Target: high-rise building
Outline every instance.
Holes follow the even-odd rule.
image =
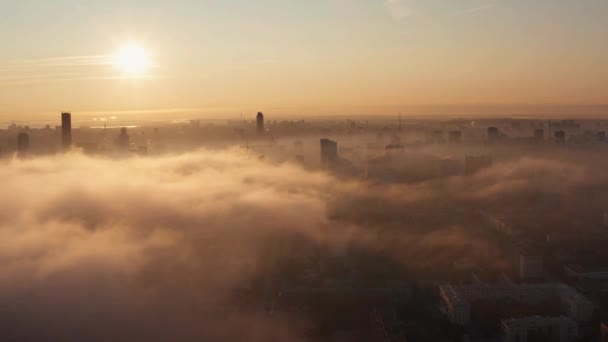
[[[545,134],[544,129],[536,129],[534,132],[534,139],[537,141],[544,141],[545,137]]]
[[[18,152],[19,155],[26,155],[29,149],[29,135],[23,132],[18,134],[17,138]]]
[[[499,139],[499,129],[496,127],[488,127],[487,132],[489,142],[490,141],[495,141]]]
[[[264,122],[264,116],[262,112],[258,112],[256,119],[257,127],[257,134],[259,135],[263,135],[265,131]]]
[[[338,159],[338,147],[337,142],[327,139],[320,139],[321,147],[321,161],[324,166],[329,166]]]
[[[130,144],[130,140],[129,136],[125,127],[124,126],[121,130],[119,137],[118,135],[117,143],[118,147],[122,150],[126,150],[128,149]]]
[[[64,150],[68,150],[71,148],[72,142],[72,130],[71,113],[62,113],[62,145],[64,149]]]

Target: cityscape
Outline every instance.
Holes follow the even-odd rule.
[[[0,342],[608,342],[608,0],[171,0],[0,0]]]
[[[220,298],[205,298],[189,304],[220,321],[248,320],[253,311],[264,327],[246,332],[251,339],[275,339],[383,341],[600,341],[608,332],[608,251],[608,214],[604,154],[608,151],[607,120],[479,119],[406,119],[401,116],[354,119],[277,120],[260,112],[218,124],[199,120],[155,126],[107,127],[74,127],[75,113],[57,115],[57,126],[30,127],[13,124],[0,131],[3,172],[17,181],[7,188],[24,186],[25,175],[43,172],[60,173],[91,163],[90,181],[70,181],[79,186],[56,198],[50,208],[36,209],[40,225],[73,224],[88,232],[112,231],[119,222],[146,235],[178,227],[190,242],[170,248],[191,248],[197,262],[169,259],[167,269],[152,271],[151,277],[174,278],[172,267],[184,267],[195,273],[212,272],[222,288]],[[193,179],[192,191],[210,191],[197,182],[224,171],[254,196],[270,197],[268,207],[247,207],[247,194],[228,200],[231,207],[193,217],[174,204],[148,203],[147,196],[176,187],[170,175]],[[139,213],[124,213],[129,208],[95,208],[97,200],[96,179],[124,196],[136,196],[137,205],[153,206]],[[178,283],[162,284],[158,291],[187,286],[207,287],[208,276],[179,275]],[[5,221],[26,225],[18,203],[14,213],[10,204],[2,216]],[[140,177],[159,184],[145,196]],[[190,205],[213,205],[195,196],[186,191]],[[136,170],[152,163],[165,166],[152,166],[152,176]],[[19,326],[4,325],[4,332],[19,334]],[[191,311],[177,299],[177,315]],[[210,338],[195,329],[186,338]],[[118,163],[126,174],[111,176]],[[236,282],[223,272],[240,274]],[[151,338],[137,330],[133,338]],[[105,331],[104,338],[124,337]],[[68,170],[49,171],[65,163]],[[101,314],[112,314],[114,309],[101,308]],[[213,188],[213,196],[228,196]],[[246,252],[232,253],[247,246]],[[279,178],[278,184],[265,185]]]

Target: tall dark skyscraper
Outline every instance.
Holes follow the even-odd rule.
[[[327,139],[320,139],[321,149],[321,161],[324,166],[331,166],[338,158],[338,146],[337,142]]]
[[[259,135],[263,135],[265,130],[264,123],[264,116],[262,112],[258,112],[256,119],[257,123],[257,134]]]
[[[27,154],[27,153],[29,149],[29,135],[26,133],[24,133],[23,132],[18,135],[17,139],[18,147],[18,154],[21,155]]]
[[[489,127],[487,131],[488,139],[490,141],[497,141],[499,138],[499,129],[496,127]]]
[[[69,113],[62,113],[62,143],[64,150],[68,150],[71,148],[72,142],[72,131],[71,114]]]

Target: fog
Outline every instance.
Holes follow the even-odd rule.
[[[599,169],[577,161],[532,157],[514,158],[470,176],[458,176],[405,184],[373,184],[365,181],[335,177],[319,171],[306,170],[296,164],[264,161],[236,149],[220,151],[201,150],[172,156],[113,159],[86,156],[79,153],[24,159],[13,158],[0,165],[0,177],[3,181],[0,209],[0,329],[3,340],[33,341],[54,340],[121,341],[229,340],[274,341],[301,340],[307,328],[315,324],[314,317],[291,312],[270,314],[262,301],[242,294],[269,287],[263,284],[277,271],[282,258],[294,253],[286,241],[303,240],[339,255],[353,246],[394,261],[405,275],[438,272],[462,256],[499,269],[507,266],[501,254],[493,251],[494,241],[470,228],[480,221],[475,215],[481,210],[534,210],[556,214],[562,210],[596,212],[598,224],[606,195],[597,190],[591,197],[587,189],[605,189],[605,178]],[[585,197],[585,205],[575,205]]]

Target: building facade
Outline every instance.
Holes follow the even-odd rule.
[[[503,320],[501,324],[505,342],[526,342],[529,340],[537,340],[541,339],[549,341],[562,342],[574,341],[578,336],[578,327],[576,322],[569,318],[565,317],[548,317],[532,316],[523,318]]]
[[[541,303],[545,301],[557,301],[569,318],[578,322],[589,320],[594,310],[593,304],[586,298],[567,285],[560,283],[543,283],[541,284],[504,284],[494,285],[480,284],[460,286],[445,285],[440,287],[440,296],[442,303],[442,307],[447,317],[453,324],[466,325],[470,322],[471,303],[477,300],[489,299],[504,300],[510,300],[529,303]]]
[[[62,145],[64,149],[65,150],[69,150],[71,148],[72,142],[72,128],[71,113],[62,113],[61,117],[62,119]]]

